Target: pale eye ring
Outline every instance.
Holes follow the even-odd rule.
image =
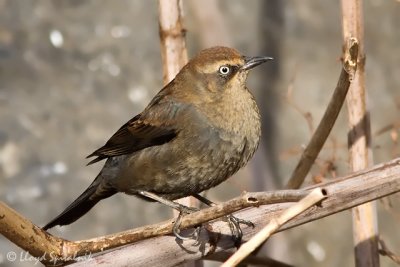
[[[225,75],[229,74],[231,70],[229,66],[223,65],[225,66],[221,66],[219,69],[219,73],[223,75]]]

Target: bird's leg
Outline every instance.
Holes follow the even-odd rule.
[[[186,213],[187,214],[197,211],[199,211],[199,209],[191,207],[186,206],[181,204],[167,199],[159,196],[157,194],[146,191],[140,190],[142,191],[138,191],[137,193],[143,196],[151,199],[158,202],[177,210],[182,213]]]
[[[188,214],[197,211],[199,211],[199,209],[191,207],[186,206],[181,204],[164,198],[159,196],[158,195],[147,191],[141,191],[143,190],[136,192],[142,196],[146,197],[179,211],[179,214],[173,226],[173,232],[175,236],[179,239],[184,240],[191,239],[189,238],[193,237],[197,240],[199,232],[200,231],[200,227],[196,227],[194,231],[189,235],[191,237],[184,237],[179,234],[180,233],[180,229],[179,229],[181,222],[181,220],[184,214]]]
[[[240,245],[241,240],[243,235],[240,225],[240,224],[244,224],[253,228],[256,226],[250,221],[241,219],[240,219],[230,214],[226,216],[228,223],[236,245]],[[198,194],[191,195],[196,198],[200,201],[209,206],[215,206],[216,204],[208,199]]]

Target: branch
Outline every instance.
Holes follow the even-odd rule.
[[[35,257],[43,257],[42,263],[51,263],[56,258],[59,264],[80,256],[85,256],[119,247],[122,247],[106,254],[97,256],[88,261],[75,263],[75,266],[81,266],[106,265],[111,259],[115,265],[137,265],[150,264],[154,266],[172,266],[183,261],[194,260],[234,247],[231,237],[229,228],[225,222],[217,221],[207,224],[206,227],[209,231],[202,230],[198,241],[190,240],[178,243],[174,236],[169,235],[172,231],[173,220],[167,221],[97,238],[73,242],[53,236],[39,228],[0,201],[0,233]],[[326,183],[318,184],[328,192],[329,196],[320,207],[313,208],[295,218],[282,227],[280,231],[306,223],[400,191],[400,158],[364,171]],[[310,192],[314,187],[299,190],[285,190],[272,192],[244,193],[239,197],[215,206],[182,217],[182,228],[190,228],[205,222],[216,219],[240,210],[236,215],[250,220],[256,225],[255,229],[248,227],[242,227],[245,238],[249,238],[270,220],[277,217],[281,212],[292,205],[288,201],[297,201]]]
[[[351,37],[357,38],[360,43],[360,47],[358,53],[358,69],[348,95],[347,100],[349,128],[348,141],[351,171],[358,171],[366,168],[372,165],[371,134],[370,121],[370,115],[367,109],[366,101],[365,78],[365,57],[363,44],[364,42],[364,30],[362,12],[362,0],[342,0],[342,15],[343,37],[345,41]],[[368,203],[364,205],[356,208],[352,210],[353,220],[353,236],[355,247],[355,262],[357,267],[379,266],[378,237],[377,214],[375,203]]]
[[[32,256],[40,258],[43,263],[52,263],[55,259],[60,263],[69,261],[81,256],[85,256],[111,249],[152,237],[158,236],[171,233],[174,220],[170,220],[156,224],[137,228],[123,232],[86,240],[72,242],[61,238],[55,237],[40,228],[9,207],[4,203],[0,201],[0,233],[17,245],[23,249],[29,252]],[[236,198],[214,207],[203,210],[184,217],[182,220],[181,228],[185,228],[192,227],[200,224],[226,215],[244,208],[255,207],[266,204],[298,201],[308,193],[308,192],[288,190],[273,192],[245,193]]]
[[[307,146],[303,152],[299,161],[295,169],[292,174],[290,179],[286,186],[289,189],[296,189],[300,187],[318,155],[329,135],[337,118],[346,97],[352,79],[356,71],[357,65],[358,43],[356,39],[351,39],[347,50],[346,51],[346,55],[343,66],[337,85],[325,112],[316,130]]]
[[[62,255],[63,239],[54,236],[44,231],[39,227],[35,225],[27,219],[9,207],[3,202],[0,201],[0,233],[12,242],[24,250],[29,252],[32,255],[38,257],[43,257],[43,262],[51,261],[47,252],[53,252],[58,255]]]
[[[161,51],[163,66],[163,80],[165,85],[173,79],[183,66],[187,63],[188,59],[185,40],[185,31],[182,20],[182,0],[159,0],[159,28]]]
[[[237,266],[241,262],[261,245],[275,232],[284,224],[295,217],[313,206],[319,202],[323,199],[327,197],[325,190],[320,188],[316,188],[310,192],[307,196],[283,212],[279,217],[271,219],[271,221],[262,229],[247,242],[242,245],[235,254],[232,255],[221,267],[226,267]]]
[[[177,241],[173,235],[167,235],[149,239],[126,246],[103,255],[99,255],[88,261],[74,264],[73,266],[107,266],[111,258],[114,265],[142,266],[147,265],[163,267],[174,266],[187,261],[196,260],[234,248],[234,244],[231,238],[230,230],[226,222],[216,221],[205,226],[211,231],[202,230],[198,240]],[[351,208],[372,200],[380,198],[400,191],[400,157],[392,161],[378,165],[370,169],[345,177],[336,179],[331,182],[317,185],[326,190],[329,196],[319,207],[314,207],[285,224],[279,231],[281,231],[331,215]],[[243,210],[234,215],[250,220],[255,224],[255,228],[247,227],[242,227],[244,239],[248,239],[257,232],[268,222],[279,215],[293,204],[287,203],[276,203]],[[247,194],[240,197],[218,205],[183,217],[182,226],[186,228],[191,227],[211,218],[218,218],[229,213],[224,212],[224,207],[234,207],[240,198],[247,199],[252,202],[261,202],[260,198],[264,193]],[[170,233],[173,221],[171,220],[163,223],[126,231],[126,235],[141,231],[153,233],[157,232]],[[306,194],[315,187],[310,187],[305,189],[285,192],[298,192],[298,196]],[[235,210],[235,207],[228,210]]]

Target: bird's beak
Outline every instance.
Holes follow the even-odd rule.
[[[249,70],[267,61],[272,60],[274,59],[270,57],[257,56],[259,57],[244,57],[245,63],[241,68],[241,70],[245,70],[243,71]]]

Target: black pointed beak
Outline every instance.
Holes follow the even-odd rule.
[[[273,60],[273,58],[269,57],[257,56],[259,57],[245,57],[244,60],[245,60],[245,64],[241,67],[241,70],[249,70],[259,65],[268,61]]]

